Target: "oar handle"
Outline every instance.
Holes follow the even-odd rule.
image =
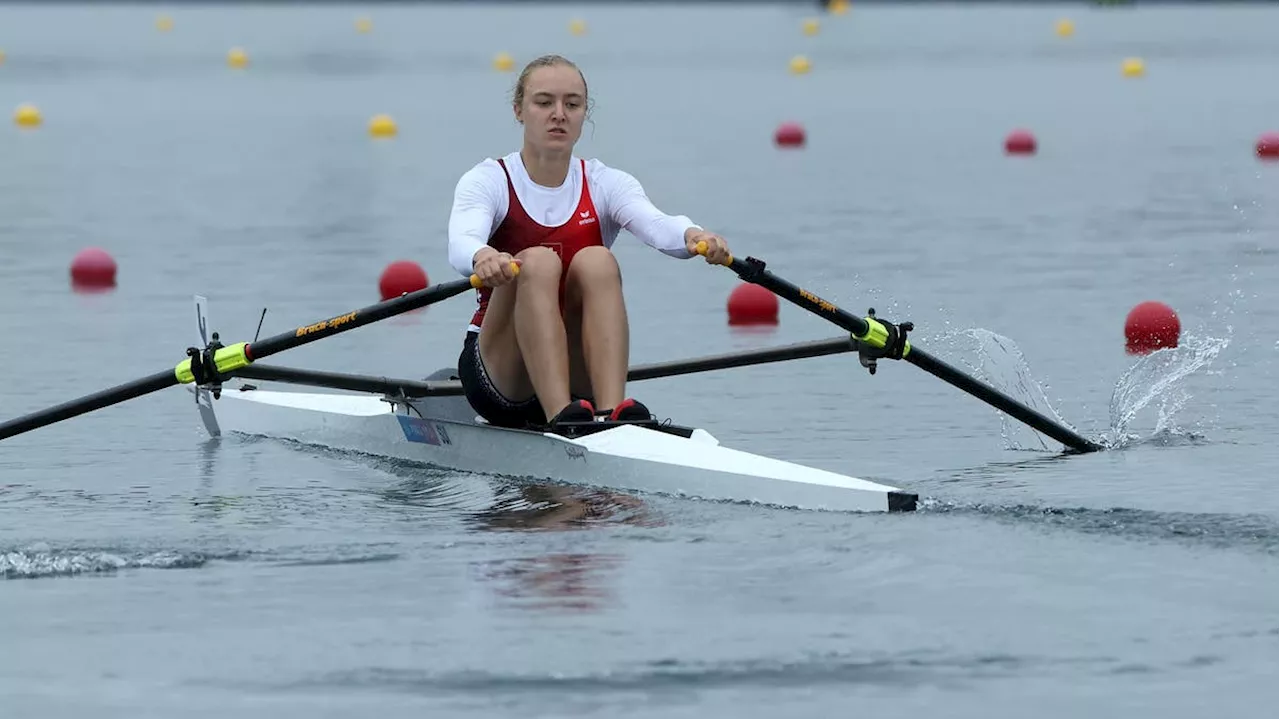
[[[700,240],[695,246],[695,252],[699,255],[706,256],[709,250],[709,248],[706,242]],[[722,264],[725,266],[731,266],[734,260],[733,256],[730,254],[726,254],[726,258]]]
[[[479,289],[484,286],[482,281],[477,274],[472,274],[470,277],[470,282],[472,288]],[[518,276],[520,269],[520,263],[513,261],[510,265],[513,275]]]

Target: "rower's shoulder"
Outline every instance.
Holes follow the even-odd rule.
[[[503,176],[505,172],[497,159],[490,157],[486,157],[474,165],[463,173],[463,177],[478,177]]]
[[[457,183],[457,189],[472,188],[480,188],[505,187],[506,179],[505,172],[497,160],[493,158],[485,158],[474,165],[461,175]]]
[[[623,186],[638,182],[633,175],[619,168],[607,164],[596,158],[585,159],[586,172],[592,184],[611,186]]]

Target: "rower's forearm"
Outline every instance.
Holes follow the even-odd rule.
[[[686,260],[693,255],[687,249],[685,237],[688,230],[699,228],[688,217],[680,215],[675,216],[667,215],[656,210],[651,214],[633,221],[626,229],[646,244],[670,256]]]

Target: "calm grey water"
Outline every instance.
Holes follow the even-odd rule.
[[[0,716],[12,717],[271,716],[837,716],[1275,716],[1277,709],[1277,167],[1253,157],[1254,138],[1277,125],[1276,7],[869,7],[826,19],[817,38],[800,35],[801,8],[374,6],[372,34],[354,32],[355,7],[195,7],[174,12],[173,32],[154,31],[155,8],[0,7],[0,111],[32,101],[46,116],[39,131],[0,130],[0,417],[14,416],[174,365],[193,339],[191,294],[206,293],[224,339],[250,339],[263,306],[269,334],[376,301],[377,274],[392,259],[415,258],[437,280],[449,279],[444,230],[455,179],[478,160],[514,149],[519,135],[505,102],[514,75],[493,72],[490,57],[560,51],[582,63],[598,105],[580,150],[637,174],[656,203],[725,233],[735,248],[840,305],[917,323],[918,344],[961,366],[983,366],[979,347],[1016,347],[1029,370],[998,349],[985,360],[991,381],[1042,388],[1049,405],[1085,434],[1115,442],[1113,451],[1065,459],[1008,427],[992,409],[906,364],[887,364],[872,378],[848,355],[638,384],[631,389],[661,415],[708,428],[728,445],[906,486],[926,499],[915,515],[861,516],[538,488],[253,438],[206,439],[187,393],[167,391],[3,442],[0,458]],[[732,272],[658,256],[625,234],[619,239],[637,363],[836,336],[836,329],[788,305],[775,332],[735,332],[724,323]],[[472,300],[459,299],[281,355],[281,364],[416,377],[454,363]],[[1182,315],[1184,347],[1140,361],[1123,353],[1124,314],[1146,298],[1169,302]],[[73,295],[65,281],[68,259],[85,245],[106,246],[121,262],[119,289],[104,295]],[[795,119],[809,127],[808,149],[779,153],[768,141],[777,122]],[[1005,158],[1001,138],[1016,126],[1035,130],[1042,148],[1035,158]],[[378,112],[397,118],[400,138],[372,143],[363,127]],[[248,50],[252,66],[236,73],[222,60],[233,44]],[[1147,76],[1123,79],[1120,61],[1143,57]],[[787,74],[795,53],[814,61],[809,76]],[[1054,36],[1058,17],[1075,19],[1075,37]],[[566,32],[573,14],[589,21],[586,37]]]

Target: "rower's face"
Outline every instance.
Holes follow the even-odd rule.
[[[571,149],[580,137],[586,114],[586,87],[579,73],[575,68],[563,64],[537,68],[531,72],[527,80],[522,105],[516,109],[516,118],[523,123],[525,139],[532,146],[550,149],[560,147]]]

